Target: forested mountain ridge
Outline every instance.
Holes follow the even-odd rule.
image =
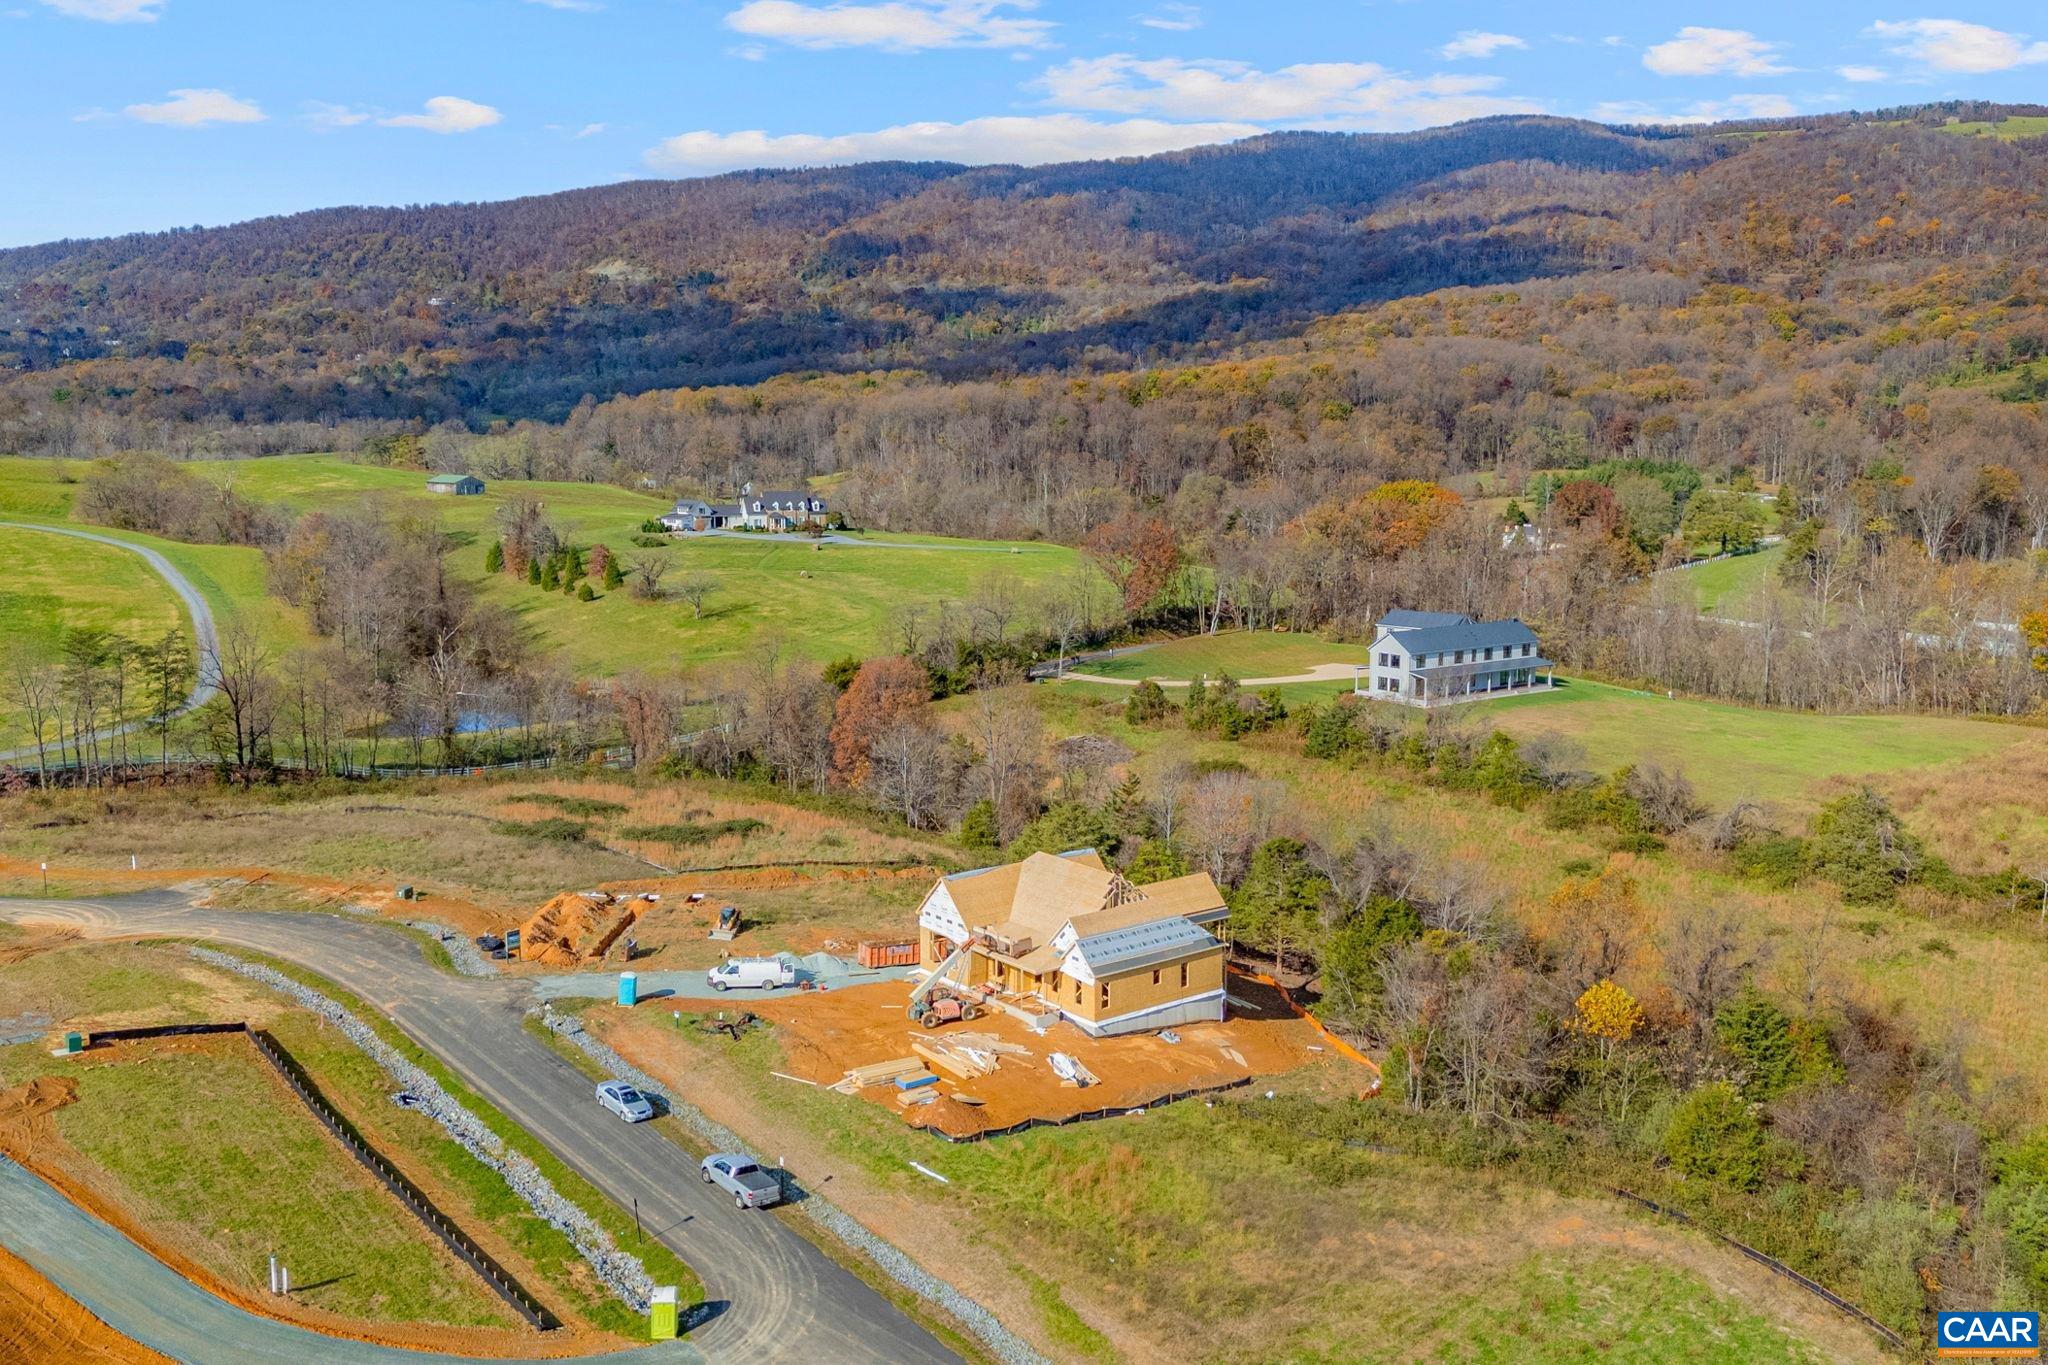
[[[1512,117],[1402,135],[1281,134],[1159,157],[1032,168],[889,164],[627,184],[493,204],[330,210],[222,227],[0,251],[0,369],[15,375],[0,391],[17,410],[63,387],[98,409],[169,420],[559,419],[582,397],[680,385],[745,382],[794,369],[916,366],[947,374],[984,374],[1190,354],[1269,334],[1356,303],[1446,286],[1569,272],[1601,262],[1598,245],[1569,226],[1580,177],[1643,175],[1713,156],[1705,141],[1634,136],[1566,120]],[[1533,163],[1554,172],[1561,203],[1445,237],[1438,222],[1366,227],[1366,216],[1450,175]]]

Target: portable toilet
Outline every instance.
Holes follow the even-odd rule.
[[[678,1336],[679,1326],[678,1289],[671,1287],[654,1287],[650,1297],[650,1339],[655,1341],[674,1340]]]
[[[637,1004],[637,974],[629,971],[620,973],[617,995],[617,1004],[623,1007],[631,1007]]]

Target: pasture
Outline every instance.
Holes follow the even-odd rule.
[[[1589,768],[1604,773],[1630,763],[1653,763],[1683,770],[1706,800],[1721,805],[1746,795],[1806,810],[1822,799],[1822,785],[1874,781],[1908,770],[1932,769],[2048,745],[2048,736],[2027,728],[1949,717],[1906,715],[1835,716],[1757,709],[1731,703],[1639,692],[1580,679],[1565,679],[1557,692],[1469,704],[1472,715],[1523,739],[1548,732],[1581,744]]]
[[[1083,567],[1070,547],[886,534],[848,537],[853,543],[819,543],[754,536],[715,536],[635,546],[642,522],[670,510],[670,499],[598,484],[490,480],[480,497],[429,495],[421,472],[360,465],[332,456],[297,456],[193,464],[194,472],[232,485],[246,497],[303,511],[367,496],[411,513],[432,515],[451,536],[450,566],[491,600],[516,612],[538,647],[563,655],[580,674],[596,675],[737,657],[765,643],[792,655],[821,660],[849,654],[869,655],[889,648],[892,616],[903,605],[965,601],[997,579],[1009,589],[1020,625],[1033,619],[1032,599]],[[581,547],[603,542],[627,565],[646,557],[665,566],[665,597],[645,602],[620,589],[586,603],[483,568],[498,509],[518,497],[536,499],[559,534]],[[716,581],[699,614],[671,591],[685,577],[699,573]]]

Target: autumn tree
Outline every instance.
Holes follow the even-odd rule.
[[[1099,526],[1082,543],[1082,550],[1118,590],[1125,615],[1135,617],[1151,604],[1171,581],[1180,560],[1180,547],[1171,526],[1162,519],[1133,514]]]
[[[900,656],[888,656],[863,663],[843,692],[838,692],[830,734],[832,777],[846,785],[863,786],[868,778],[875,744],[879,736],[902,724],[920,719],[931,696],[929,676],[921,665]],[[898,755],[908,755],[907,741],[898,747]]]

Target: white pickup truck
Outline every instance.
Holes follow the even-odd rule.
[[[716,1185],[733,1195],[735,1207],[742,1210],[767,1207],[781,1201],[781,1186],[779,1180],[742,1155],[730,1153],[715,1153],[700,1162],[700,1173],[705,1183]]]
[[[797,985],[796,969],[788,962],[778,958],[731,958],[706,972],[707,985],[720,992],[734,988],[750,988],[773,989]]]

